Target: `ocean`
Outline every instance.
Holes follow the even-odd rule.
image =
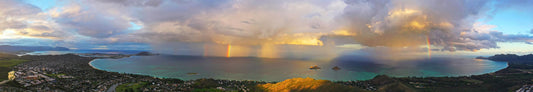
[[[232,80],[278,81],[299,77],[307,77],[319,79],[338,81],[363,80],[367,80],[379,75],[387,75],[395,77],[433,77],[478,75],[498,71],[508,66],[506,62],[498,62],[487,60],[481,60],[465,57],[438,57],[404,60],[384,60],[376,59],[360,56],[341,56],[331,60],[313,60],[291,59],[278,59],[264,58],[242,57],[233,58],[219,57],[185,56],[171,55],[160,55],[156,56],[135,56],[127,58],[115,59],[97,59],[89,63],[95,68],[112,72],[128,73],[152,76],[162,78],[176,78],[186,80],[191,80],[203,78],[208,78]],[[313,66],[317,66],[322,69],[309,69]],[[332,70],[335,66],[339,67],[339,70]]]

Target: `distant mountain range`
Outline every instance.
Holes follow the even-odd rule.
[[[41,46],[16,46],[4,45],[0,45],[0,52],[9,53],[14,53],[25,52],[42,51],[67,51],[70,49],[63,47],[57,47]]]
[[[477,57],[477,59],[486,59],[496,61],[532,61],[533,63],[533,54],[530,54],[521,56],[514,54],[498,54],[493,56],[487,57]]]

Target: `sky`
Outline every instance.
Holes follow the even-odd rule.
[[[353,54],[386,57],[410,54],[430,57],[436,55],[489,55],[503,53],[528,54],[533,52],[533,11],[533,1],[529,0],[0,0],[0,44],[7,45],[42,46],[59,46],[74,49],[113,50],[150,50],[154,52],[185,55],[223,56],[228,57],[251,56],[276,58],[281,57],[333,57],[345,54]]]

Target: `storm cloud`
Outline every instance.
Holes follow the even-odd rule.
[[[90,0],[64,1],[64,6],[56,7],[44,11],[34,6],[22,2],[10,0],[2,0],[0,6],[0,24],[0,30],[12,29],[19,35],[50,39],[65,43],[74,42],[79,39],[97,44],[111,45],[115,43],[145,43],[157,48],[168,48],[176,50],[186,48],[195,53],[205,53],[206,44],[210,45],[221,46],[237,45],[243,48],[256,49],[249,51],[260,53],[263,48],[275,48],[271,45],[280,45],[284,48],[293,48],[290,46],[314,46],[313,48],[329,49],[344,45],[357,44],[364,47],[409,48],[419,51],[421,47],[429,44],[434,49],[441,51],[473,51],[491,48],[498,48],[498,42],[532,42],[533,37],[526,34],[506,34],[498,30],[494,30],[495,26],[486,24],[477,20],[481,18],[490,18],[494,12],[504,9],[514,9],[523,10],[515,7],[530,8],[531,0],[512,0],[505,2],[494,0]],[[139,27],[139,29],[132,29],[132,27]],[[26,20],[37,20],[32,22]]]
[[[17,0],[2,0],[0,3],[0,33],[3,39],[28,38],[34,38],[57,39],[62,39],[67,38],[70,32],[61,29],[57,24],[50,20],[48,20],[48,16],[39,8],[29,4],[27,4]]]
[[[405,47],[414,47],[427,44],[429,41],[432,46],[441,48],[444,51],[466,50],[473,51],[490,48],[498,48],[496,42],[519,41],[517,42],[531,40],[533,37],[525,35],[504,35],[500,32],[493,30],[491,25],[478,24],[475,20],[484,16],[489,13],[490,5],[488,0],[448,0],[444,1],[440,0],[355,0],[346,0],[347,7],[344,9],[344,13],[339,17],[346,30],[348,30],[357,35],[348,40],[354,40],[359,44],[372,47],[380,46],[404,48]]]

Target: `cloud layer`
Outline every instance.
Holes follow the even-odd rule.
[[[527,0],[512,0],[508,2],[485,0],[359,0],[90,0],[64,1],[64,5],[56,7],[43,11],[37,7],[16,0],[1,0],[0,5],[0,19],[0,30],[5,34],[9,33],[23,37],[51,39],[62,45],[78,46],[87,44],[79,41],[88,41],[92,44],[105,45],[137,43],[147,43],[154,47],[166,48],[181,47],[190,47],[189,49],[202,49],[205,44],[225,46],[229,44],[243,46],[254,50],[250,51],[260,53],[261,49],[274,45],[307,45],[320,47],[327,49],[348,44],[357,44],[367,47],[408,48],[426,48],[428,43],[435,49],[443,51],[455,51],[460,50],[473,51],[490,48],[498,48],[497,42],[531,42],[533,37],[527,34],[518,34],[510,35],[493,29],[493,25],[484,24],[476,20],[483,18],[487,18],[502,8],[513,9],[519,6],[526,6],[533,3]],[[183,44],[200,44],[192,46],[187,46]],[[141,27],[141,29],[130,29],[133,27]]]
[[[492,26],[477,23],[476,20],[485,15],[491,9],[488,0],[447,0],[445,1],[439,0],[370,0],[347,0],[346,3],[348,4],[342,16],[346,29],[358,34],[353,38],[357,42],[366,46],[406,47],[420,46],[428,43],[428,39],[430,44],[434,46],[439,47],[446,51],[465,50],[475,51],[476,50],[490,48],[498,48],[495,42],[516,41],[522,41],[533,38],[526,35],[504,35],[500,32],[492,30]]]
[[[16,38],[31,37],[40,38],[55,39],[59,39],[64,38],[65,31],[59,31],[62,29],[57,28],[53,21],[49,21],[44,13],[42,13],[41,9],[37,7],[19,1],[9,0],[2,0],[0,3],[0,30],[3,38]]]

